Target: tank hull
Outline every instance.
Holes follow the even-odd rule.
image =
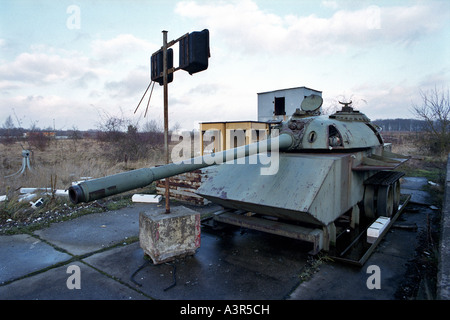
[[[364,158],[371,154],[373,150],[366,150],[348,153],[280,153],[278,171],[272,175],[261,175],[260,171],[263,164],[232,165],[224,164],[217,167],[215,172],[207,179],[197,191],[198,194],[213,202],[228,208],[232,208],[284,219],[326,226],[333,222],[341,215],[363,200],[364,194],[364,181],[376,172],[372,170],[353,170],[359,168]]]

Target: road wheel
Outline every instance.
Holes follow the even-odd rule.
[[[376,218],[376,212],[377,208],[376,203],[376,197],[375,186],[373,185],[366,185],[365,187],[364,200],[364,213],[366,217],[371,218]]]
[[[393,213],[395,214],[398,210],[400,203],[400,199],[401,189],[400,182],[398,179],[393,185]]]
[[[378,189],[377,196],[377,216],[380,216],[391,217],[393,213],[394,207],[394,187],[391,185],[380,185]]]

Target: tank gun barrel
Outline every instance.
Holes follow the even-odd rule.
[[[256,154],[265,151],[272,151],[272,148],[282,150],[286,150],[293,144],[294,140],[290,134],[283,133],[278,136],[266,140],[232,149],[226,150],[208,155],[201,156],[178,162],[156,167],[138,169],[91,180],[81,182],[69,188],[69,198],[75,204],[82,202],[88,202],[150,185],[154,181],[162,179],[214,165]]]

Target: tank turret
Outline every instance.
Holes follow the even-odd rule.
[[[294,143],[290,146],[289,150],[303,151],[310,150],[333,150],[338,152],[344,150],[370,148],[383,145],[384,143],[379,131],[366,115],[354,110],[350,103],[341,103],[345,106],[341,110],[329,116],[325,115],[310,116],[307,111],[297,109],[297,110],[288,121],[280,123],[278,127],[281,133],[285,133],[289,134],[293,137]],[[302,101],[308,101],[306,98]]]

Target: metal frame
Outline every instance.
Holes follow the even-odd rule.
[[[242,210],[224,209],[214,213],[214,214],[206,220],[212,219],[217,222],[228,224],[277,235],[312,243],[313,249],[308,253],[314,255],[318,254],[326,245],[327,237],[325,229],[308,228],[297,225],[257,217],[247,214],[252,214]],[[350,255],[353,247],[361,241],[365,241],[369,224],[352,240],[350,244],[339,253],[330,255],[330,258],[336,261],[351,264],[361,268],[369,258],[375,249],[390,229],[397,219],[403,212],[406,206],[410,202],[411,195],[406,195],[404,202],[398,207],[398,211],[390,218],[390,222],[380,235],[361,256],[356,260],[345,257]]]
[[[375,249],[390,229],[397,219],[403,212],[406,206],[410,202],[411,195],[407,195],[405,201],[403,202],[394,216],[392,216],[390,222],[377,239],[371,245],[358,260],[354,260],[349,258],[345,258],[344,256],[351,251],[352,247],[358,242],[363,240],[365,234],[367,234],[367,230],[370,226],[370,225],[361,232],[350,245],[339,254],[339,256],[331,256],[332,259],[336,261],[347,263],[358,266],[358,267],[362,267],[371,255]]]
[[[223,213],[214,217],[215,221],[234,225],[268,233],[308,242],[313,243],[313,248],[310,253],[314,255],[318,253],[323,249],[324,243],[324,231],[321,229],[308,228],[292,224],[284,223],[273,220],[233,213]]]

